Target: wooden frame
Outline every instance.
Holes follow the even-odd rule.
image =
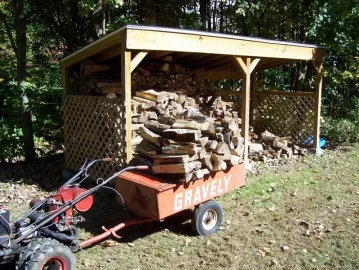
[[[314,147],[319,147],[319,135],[322,82],[322,66],[324,55],[324,49],[316,45],[311,45],[270,40],[215,33],[168,28],[145,26],[127,25],[105,36],[63,59],[62,64],[64,95],[69,94],[70,67],[88,58],[100,61],[105,61],[116,56],[121,55],[121,72],[122,94],[124,98],[126,121],[126,134],[127,162],[132,159],[132,151],[131,134],[132,130],[131,115],[131,73],[142,60],[159,59],[170,54],[178,57],[178,63],[195,67],[194,73],[196,79],[242,79],[242,134],[245,139],[245,161],[248,157],[248,137],[250,102],[254,98],[255,84],[255,75],[257,71],[302,60],[312,61],[316,71],[316,83],[315,92],[307,95],[315,95],[315,104],[316,110],[314,126]],[[265,94],[288,95],[296,95],[295,93],[269,92]],[[131,56],[134,52],[138,53],[131,60]],[[227,55],[230,61],[225,60]]]

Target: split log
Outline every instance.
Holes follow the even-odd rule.
[[[194,170],[199,170],[202,166],[201,162],[197,161],[193,161],[191,162],[180,164],[160,164],[152,166],[152,169],[153,173],[158,174],[183,174],[192,172]]]
[[[288,141],[284,140],[281,141],[279,137],[274,134],[267,131],[265,131],[261,133],[261,138],[260,140],[265,143],[273,147],[278,148],[282,148],[287,146],[287,142]]]
[[[176,118],[169,116],[160,115],[159,117],[158,115],[158,121],[161,123],[166,124],[172,126],[176,120]]]
[[[139,144],[134,148],[134,152],[136,153],[145,155],[150,157],[159,154],[160,150],[161,149],[157,147],[151,143],[146,140],[142,140],[140,144]]]
[[[210,173],[210,171],[206,168],[204,169],[202,169],[194,171],[194,176],[196,179],[200,179],[204,177],[206,175]]]
[[[233,136],[232,138],[232,142],[235,147],[237,147],[239,145],[243,145],[244,143],[244,138],[239,136]]]
[[[136,131],[137,130],[138,130],[142,127],[144,127],[144,124],[142,123],[138,124],[132,124],[132,130]]]
[[[217,145],[218,145],[218,141],[214,140],[209,140],[206,144],[206,148],[208,148],[212,150],[216,149]]]
[[[141,136],[137,136],[131,139],[133,140],[130,142],[132,142],[132,146],[134,146],[138,145],[142,142],[143,138]]]
[[[200,130],[184,129],[168,129],[163,131],[163,136],[167,138],[172,139],[179,142],[194,142],[200,139],[201,135],[201,131]]]
[[[240,157],[236,155],[231,155],[231,156],[230,160],[227,160],[226,162],[228,166],[235,166],[239,164],[241,160],[241,157]]]
[[[205,147],[209,139],[208,137],[203,137],[201,138],[200,138],[196,140],[195,139],[195,143],[196,143],[202,146],[203,147]]]
[[[149,130],[148,128],[144,127],[140,127],[140,136],[144,139],[150,142],[159,147],[161,147],[161,142],[163,138],[157,134]]]
[[[162,152],[165,154],[178,155],[182,155],[187,154],[192,155],[197,153],[201,151],[203,147],[199,147],[195,145],[169,145],[167,146],[162,147]]]
[[[228,145],[226,143],[222,142],[218,143],[218,144],[216,148],[213,152],[216,154],[222,155],[226,155],[230,154],[230,150]]]
[[[138,97],[134,97],[131,99],[139,103],[140,103],[140,107],[144,110],[148,109],[152,107],[156,106],[156,102],[146,99]]]
[[[230,152],[232,155],[236,155],[240,157],[243,157],[244,149],[244,145],[240,145],[238,146],[234,149],[231,149]]]
[[[214,134],[214,126],[212,122],[208,121],[199,122],[191,120],[187,120],[177,119],[172,126],[173,129],[191,129],[204,131],[210,134]]]
[[[163,91],[162,92],[158,92],[152,89],[144,91],[136,91],[136,97],[139,97],[157,102],[159,102],[168,101],[169,99],[174,100],[178,99],[177,98],[177,94]]]
[[[215,154],[211,154],[211,162],[213,166],[212,172],[213,171],[217,171],[224,170],[228,167],[227,166],[226,162],[224,162],[224,156],[219,155]]]
[[[218,142],[224,142],[224,135],[221,133],[216,133],[216,138]]]
[[[224,141],[229,147],[230,149],[234,149],[235,148],[233,143],[232,140],[232,132],[228,132],[223,135]]]
[[[212,171],[213,170],[213,166],[211,162],[211,155],[207,155],[205,156],[201,159],[202,165],[209,169],[209,171]]]
[[[153,120],[151,120],[146,123],[145,122],[145,127],[154,132],[158,134],[161,134],[170,127],[169,125],[158,123],[160,122]]]
[[[250,143],[249,146],[249,153],[259,153],[263,152],[263,145],[259,143]]]
[[[225,117],[223,121],[222,120],[222,125],[224,126],[226,130],[231,131],[234,133],[236,133],[239,129],[239,127],[235,120],[233,118]]]

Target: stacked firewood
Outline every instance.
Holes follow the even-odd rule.
[[[267,131],[263,131],[259,136],[252,134],[252,141],[249,145],[249,159],[256,161],[268,162],[274,159],[286,159],[291,157],[300,155],[303,156],[308,154],[307,149],[299,147],[299,146],[292,143],[290,137],[279,137],[274,134]]]
[[[132,100],[133,143],[134,151],[137,155],[153,162],[152,170],[154,174],[170,174],[179,180],[187,182],[193,179],[201,178],[205,175],[215,171],[225,170],[229,166],[236,166],[242,161],[244,148],[239,126],[240,120],[232,109],[234,105],[225,103],[218,98],[210,98],[202,100],[203,104],[198,104],[194,99],[185,95],[165,91],[159,92],[152,90],[136,91],[135,95]]]
[[[159,91],[165,91],[181,93],[191,97],[197,97],[199,93],[202,96],[213,95],[214,87],[213,83],[205,81],[196,81],[189,70],[179,65],[168,62],[164,63],[146,62],[137,67],[132,74],[131,89],[132,87],[132,95],[135,95],[135,92],[142,89],[155,89]],[[83,61],[79,71],[74,73],[76,83],[75,87],[77,94],[108,95],[111,97],[115,97],[121,93],[121,74],[119,68],[105,64],[99,64],[89,61]]]

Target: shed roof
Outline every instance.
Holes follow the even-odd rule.
[[[93,59],[99,62],[105,61],[120,54],[123,46],[128,50],[135,52],[149,52],[144,60],[159,58],[164,56],[171,55],[177,63],[191,68],[195,73],[199,74],[205,78],[210,78],[215,79],[219,76],[218,72],[221,71],[220,78],[241,78],[237,68],[233,61],[233,56],[241,56],[261,59],[256,68],[257,71],[302,60],[306,60],[323,61],[324,52],[324,48],[318,45],[297,43],[227,34],[162,27],[153,26],[131,25],[125,25],[66,57],[62,61],[63,67],[69,67],[86,59]]]

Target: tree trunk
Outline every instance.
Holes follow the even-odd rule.
[[[207,1],[205,0],[200,0],[200,14],[201,22],[203,30],[206,30],[206,17],[207,17],[206,15],[207,11],[206,13],[207,7]]]
[[[224,8],[223,6],[224,4],[222,0],[220,3],[220,23],[219,32],[222,33],[224,32],[223,24],[224,22]]]
[[[212,27],[214,33],[216,30],[216,22],[217,6],[217,0],[214,0],[213,8]]]
[[[30,162],[34,161],[35,155],[31,114],[29,106],[29,100],[26,94],[26,89],[25,85],[26,79],[26,24],[24,13],[24,0],[13,0],[14,19],[16,30],[17,58],[17,81],[21,96],[22,109],[21,116],[21,122],[23,134],[23,147],[25,154],[25,161]]]

